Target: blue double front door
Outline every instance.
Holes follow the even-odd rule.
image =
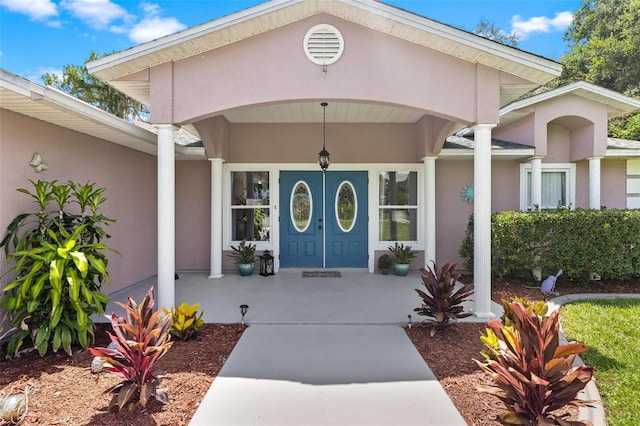
[[[368,263],[368,207],[367,172],[359,171],[282,171],[280,175],[280,267],[307,268],[337,268],[341,267],[364,268]]]

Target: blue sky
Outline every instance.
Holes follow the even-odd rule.
[[[0,0],[0,67],[41,84],[41,75],[45,73],[60,73],[65,64],[83,64],[92,49],[99,54],[123,50],[138,44],[239,11],[263,2],[259,0],[22,0]],[[516,32],[520,37],[519,48],[557,61],[568,48],[563,39],[564,31],[572,21],[573,13],[581,6],[581,0],[387,0],[384,2],[417,14],[472,32],[481,19],[488,20],[506,32]]]

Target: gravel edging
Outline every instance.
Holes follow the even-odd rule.
[[[595,382],[594,377],[578,395],[578,399],[596,401],[590,406],[579,407],[579,415],[580,419],[590,421],[595,426],[606,426],[605,413],[600,394]],[[589,300],[623,299],[640,298],[640,294],[635,293],[631,294],[620,293],[614,294],[590,293],[588,294],[575,294],[559,296],[549,300],[547,303],[551,312],[559,309],[563,305],[574,301]],[[564,344],[568,343],[567,339],[562,330],[562,326],[560,326],[560,343]],[[581,358],[578,356],[575,361],[575,365],[580,365],[584,364]]]

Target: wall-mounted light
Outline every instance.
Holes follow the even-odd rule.
[[[29,164],[32,168],[33,167],[35,172],[38,173],[44,170],[48,169],[48,168],[47,164],[43,163],[42,160],[41,155],[35,152]]]

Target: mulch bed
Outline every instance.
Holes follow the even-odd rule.
[[[9,362],[0,363],[0,399],[11,393],[18,393],[30,388],[28,411],[22,425],[93,425],[116,426],[187,425],[212,382],[219,372],[246,327],[238,324],[228,325],[205,324],[201,335],[192,341],[175,341],[171,349],[158,362],[158,368],[169,376],[162,384],[167,388],[170,401],[166,406],[152,399],[144,410],[138,409],[122,412],[106,410],[112,396],[102,393],[121,380],[109,373],[102,373],[99,378],[91,373],[90,367],[93,357],[86,349],[76,350],[70,358],[65,352],[50,353],[41,358],[35,350]],[[96,346],[107,346],[109,342],[106,332],[111,326],[105,323],[98,323],[96,331]]]
[[[482,360],[480,353],[484,346],[478,337],[485,332],[485,323],[468,323],[458,322],[451,325],[433,337],[428,336],[431,328],[425,324],[418,324],[406,332],[425,361],[433,372],[465,420],[470,425],[503,425],[498,416],[505,410],[502,402],[493,396],[477,392],[476,388],[482,384],[491,384],[490,378],[478,368],[473,359]],[[640,283],[632,281],[606,281],[578,282],[559,279],[555,290],[561,295],[585,293],[640,293]],[[492,283],[492,299],[497,302],[517,296],[531,300],[543,300],[544,296],[539,289],[531,288],[534,284],[519,280],[498,280]],[[578,409],[574,407],[567,407],[554,413],[560,415],[568,415],[570,420],[578,420]]]
[[[152,400],[145,410],[136,409],[124,412],[107,411],[110,396],[102,393],[120,380],[107,373],[97,378],[89,372],[92,357],[87,350],[76,350],[71,358],[63,353],[50,353],[42,358],[34,351],[11,361],[0,363],[0,398],[9,394],[22,392],[27,388],[31,389],[28,410],[22,425],[102,425],[107,426],[142,425],[188,425],[200,402],[246,327],[237,324],[231,325],[205,324],[203,334],[195,340],[185,342],[177,341],[157,365],[170,377],[162,384],[168,389],[170,401],[167,406]],[[471,359],[479,359],[482,346],[479,337],[484,330],[484,324],[456,323],[434,337],[429,337],[429,328],[418,324],[408,331],[409,336],[469,425],[499,425],[498,415],[502,410],[501,402],[494,397],[476,392],[476,386],[489,381]],[[636,282],[592,282],[588,284],[559,280],[556,290],[562,294],[579,293],[640,293],[640,284]],[[523,288],[523,282],[504,280],[493,283],[493,299],[497,301],[517,295],[534,300],[543,298],[539,290]],[[107,346],[106,334],[107,324],[97,324],[96,346]]]

